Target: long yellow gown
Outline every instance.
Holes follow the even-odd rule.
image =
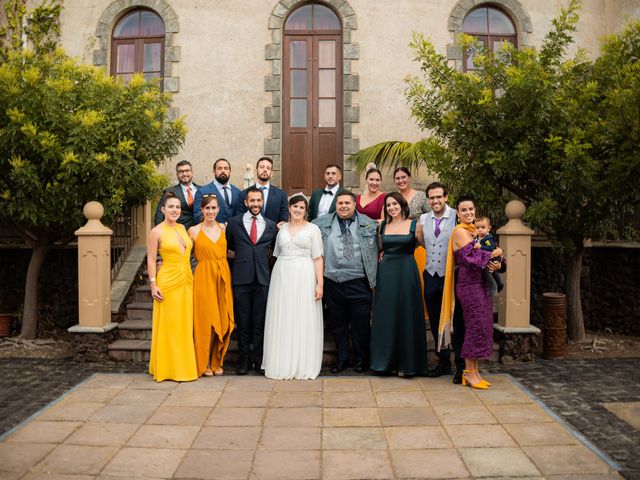
[[[154,301],[153,312],[152,337],[149,372],[157,382],[168,379],[179,381],[189,381],[198,379],[193,338],[193,278],[190,262],[192,243],[183,225],[169,226],[163,223],[160,239],[160,252],[163,262],[157,274],[157,285],[164,298],[162,302]]]
[[[198,263],[195,271],[194,286],[194,341],[198,375],[202,375],[206,369],[208,364],[213,371],[222,366],[229,344],[234,325],[233,300],[231,286],[231,276],[227,258],[227,243],[223,229],[215,243],[201,229],[195,241],[195,253]],[[213,349],[211,357],[209,357],[213,334]]]

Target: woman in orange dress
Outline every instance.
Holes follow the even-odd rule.
[[[228,348],[231,334],[234,327],[233,302],[231,287],[231,276],[227,258],[227,243],[223,226],[214,221],[219,209],[218,198],[214,195],[204,195],[200,206],[204,218],[203,222],[189,229],[189,235],[194,242],[195,254],[198,264],[195,270],[194,281],[194,339],[198,376],[222,375],[224,358]]]

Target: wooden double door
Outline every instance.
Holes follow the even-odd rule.
[[[282,121],[282,173],[283,187],[288,193],[301,192],[309,195],[312,190],[324,185],[323,171],[328,164],[337,164],[342,166],[343,150],[343,130],[342,113],[343,109],[342,86],[342,44],[341,35],[327,34],[284,34],[282,72],[283,76]]]

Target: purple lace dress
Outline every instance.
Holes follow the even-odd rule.
[[[483,271],[489,263],[491,253],[480,249],[474,250],[474,241],[455,252],[456,264],[459,268],[456,286],[456,294],[461,303],[465,325],[465,337],[461,352],[461,357],[475,359],[490,358],[493,353],[493,303],[488,288],[483,278]]]

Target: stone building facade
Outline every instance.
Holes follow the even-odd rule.
[[[392,139],[413,141],[421,138],[403,94],[405,75],[419,73],[408,45],[413,31],[423,33],[461,69],[464,55],[454,43],[455,35],[462,30],[466,17],[484,5],[507,16],[514,30],[513,38],[519,47],[539,47],[552,19],[567,2],[554,0],[447,0],[329,0],[311,2],[304,0],[64,0],[62,18],[62,43],[68,52],[84,61],[116,72],[118,40],[124,18],[136,11],[150,12],[161,19],[157,62],[155,75],[164,78],[164,89],[174,95],[175,114],[185,116],[189,131],[184,149],[160,169],[173,179],[175,161],[188,158],[194,165],[196,183],[211,182],[213,160],[226,156],[232,163],[232,183],[242,186],[245,166],[265,154],[275,159],[274,184],[298,189],[304,178],[292,174],[302,170],[312,176],[306,179],[308,188],[320,186],[318,173],[329,160],[344,165],[346,186],[358,189],[361,181],[347,157],[365,146]],[[597,56],[599,37],[619,31],[627,17],[640,17],[640,0],[584,0],[575,46]],[[297,136],[298,130],[291,129],[294,104],[304,106],[310,134]],[[308,64],[295,72],[294,42],[309,41]],[[337,41],[337,48],[329,52],[330,64],[316,66],[318,45]],[[313,24],[304,24],[304,7],[310,12],[313,4]],[[327,107],[336,124],[321,122]],[[308,100],[296,94],[295,88],[302,86],[308,90]],[[306,77],[301,84],[291,80],[296,75]],[[418,176],[416,183],[421,186],[429,179]],[[385,188],[391,188],[390,179],[385,179]],[[324,129],[334,137],[322,136]],[[151,37],[159,32],[148,30]]]

